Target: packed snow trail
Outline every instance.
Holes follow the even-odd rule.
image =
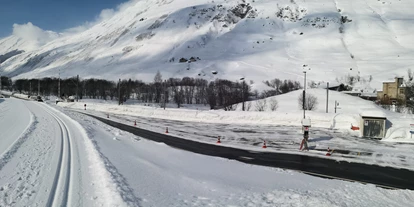
[[[5,113],[9,118],[12,111],[27,111],[34,115],[25,122],[33,121],[28,130],[22,130],[23,126],[15,128],[7,128],[7,125],[0,125],[0,130],[4,131],[22,134],[4,155],[0,159],[0,196],[0,206],[101,206],[105,205],[112,206],[122,206],[126,205],[117,191],[104,165],[92,143],[87,136],[82,126],[65,115],[42,103],[10,99],[4,101],[14,109]],[[0,140],[1,146],[4,141]]]

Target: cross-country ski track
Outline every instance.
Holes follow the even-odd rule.
[[[111,188],[115,189],[102,161],[82,127],[68,117],[43,103],[31,102],[14,99],[9,99],[10,109],[14,105],[23,105],[27,110],[20,106],[22,113],[30,113],[33,120],[22,135],[16,135],[7,137],[9,143],[14,139],[13,143],[0,159],[0,206],[94,206],[106,204],[117,206],[124,204],[119,194],[114,194]],[[2,127],[2,131],[7,131],[6,127]],[[5,117],[11,117],[5,113]],[[11,116],[23,116],[15,114]],[[90,166],[95,167],[91,171]]]
[[[71,159],[72,154],[71,149],[71,137],[69,132],[68,127],[59,117],[55,115],[51,112],[47,108],[42,106],[48,114],[52,116],[58,124],[61,131],[60,150],[57,169],[55,176],[53,180],[53,185],[48,199],[47,206],[71,206],[70,199],[68,201],[69,189],[70,191],[71,164],[72,166]]]
[[[369,204],[375,206],[410,206],[414,200],[414,193],[410,190],[389,190],[371,185],[332,179],[325,179],[290,170],[254,165],[263,155],[259,154],[255,155],[243,154],[235,160],[199,154],[169,146],[161,142],[150,141],[103,123],[89,116],[51,104],[26,101],[10,98],[0,103],[0,134],[9,134],[7,138],[0,136],[0,144],[9,143],[0,156],[0,206],[112,206],[279,206],[365,206]],[[155,139],[161,138],[151,133],[145,133]],[[10,126],[19,122],[22,126]]]

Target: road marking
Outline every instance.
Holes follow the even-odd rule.
[[[398,188],[392,187],[379,184],[369,183],[361,181],[358,181],[350,179],[343,178],[327,175],[316,173],[304,171],[299,170],[295,170],[297,171],[305,174],[312,175],[320,177],[328,178],[333,179],[346,181],[353,182],[357,182],[363,184],[371,184],[380,187],[393,190],[397,190],[401,188]]]
[[[240,159],[249,160],[253,160],[254,158],[242,156],[239,156]]]

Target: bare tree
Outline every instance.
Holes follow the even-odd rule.
[[[270,107],[271,111],[276,111],[278,107],[278,102],[275,98],[271,98],[273,99],[270,99]]]
[[[267,104],[266,99],[261,99],[256,101],[256,105],[255,106],[257,111],[264,111],[266,107]]]
[[[413,81],[414,75],[414,74],[411,69],[408,69],[407,71],[408,77],[408,81],[411,81],[409,82]]]
[[[251,100],[250,102],[247,103],[246,107],[246,111],[250,111],[252,104]]]
[[[300,96],[298,98],[298,103],[301,109],[310,110],[315,110],[317,108],[318,102],[317,97],[311,94],[307,93],[306,95],[305,102],[305,106],[303,106],[303,96],[301,93]]]
[[[224,107],[225,111],[235,111],[237,109],[238,105],[239,104],[232,104],[234,105],[229,105]]]

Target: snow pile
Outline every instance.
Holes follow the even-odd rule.
[[[30,100],[29,96],[24,94],[13,93],[13,96],[17,98],[28,100]]]

